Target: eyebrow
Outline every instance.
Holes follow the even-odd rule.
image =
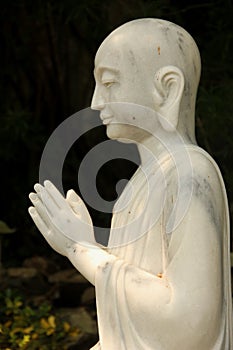
[[[101,76],[102,75],[104,71],[108,71],[113,74],[119,76],[119,70],[111,67],[102,66],[104,67],[99,66],[101,67],[97,67],[97,70],[95,67],[94,72],[94,76],[97,77]]]

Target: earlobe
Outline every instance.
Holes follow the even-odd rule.
[[[154,92],[154,98],[155,108],[159,114],[159,119],[162,126],[165,130],[169,131],[173,131],[177,127],[179,116],[180,108],[180,104],[183,94],[185,81],[183,72],[179,68],[175,66],[165,66],[158,70],[155,75],[154,82],[155,89]]]

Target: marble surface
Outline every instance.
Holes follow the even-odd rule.
[[[69,258],[73,265],[95,286],[98,318],[99,341],[93,349],[112,350],[152,349],[161,350],[232,350],[232,318],[229,245],[229,218],[226,192],[219,168],[209,154],[197,146],[195,138],[195,103],[201,68],[199,51],[192,37],[182,28],[172,23],[158,19],[140,19],[125,24],[113,31],[100,46],[95,59],[95,76],[96,84],[91,107],[98,110],[109,138],[137,145],[141,160],[141,165],[125,188],[114,208],[109,243],[106,249],[95,242],[91,218],[83,202],[74,191],[69,191],[65,199],[48,180],[42,185],[37,184],[30,196],[33,206],[29,208],[29,212],[36,225],[53,249]]]

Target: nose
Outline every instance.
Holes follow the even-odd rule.
[[[99,111],[103,109],[104,107],[104,103],[105,105],[103,97],[100,91],[100,88],[96,85],[93,95],[91,103],[91,109],[95,110],[99,110]]]

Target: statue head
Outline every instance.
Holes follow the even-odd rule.
[[[135,20],[127,23],[114,30],[103,42],[97,52],[95,60],[95,72],[96,86],[92,101],[92,108],[100,110],[103,123],[107,125],[107,133],[112,137],[110,127],[113,113],[110,102],[123,102],[137,104],[154,110],[161,116],[160,123],[165,130],[170,132],[176,128],[188,141],[195,142],[194,125],[194,119],[196,95],[200,77],[201,63],[198,49],[193,39],[183,28],[167,21],[151,18]]]

